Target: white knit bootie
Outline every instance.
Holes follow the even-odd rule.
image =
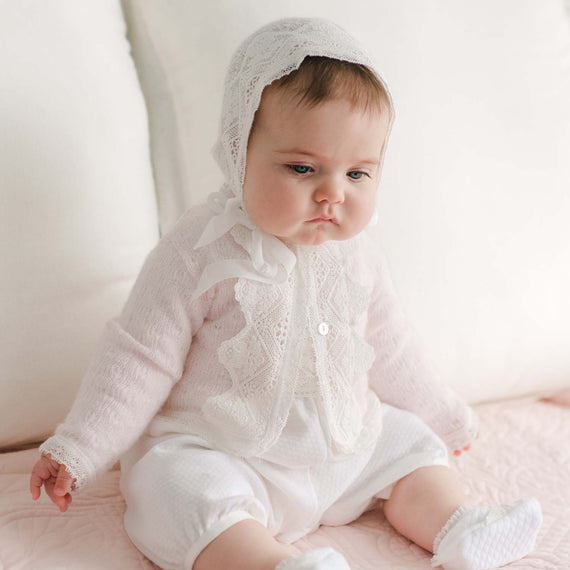
[[[329,547],[324,547],[308,551],[299,556],[281,561],[274,570],[351,570],[344,557],[340,553]]]
[[[434,556],[431,562],[432,567],[443,566],[444,570],[488,570],[517,560],[530,553],[533,549],[538,532],[542,522],[542,512],[539,502],[533,498],[520,500],[510,504],[479,507],[462,506],[452,516],[434,541]]]

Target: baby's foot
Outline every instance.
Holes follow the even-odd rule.
[[[522,558],[533,550],[537,534],[542,522],[542,514],[539,502],[535,499],[531,498],[504,505],[477,507],[464,506],[456,511],[434,542],[434,556],[431,563],[433,567],[441,565],[446,570],[487,570]]]
[[[325,547],[308,551],[297,557],[284,560],[277,565],[275,570],[350,570],[345,558],[335,550],[329,547]]]

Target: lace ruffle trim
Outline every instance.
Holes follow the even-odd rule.
[[[367,373],[374,359],[374,350],[357,332],[355,325],[368,306],[369,296],[365,288],[351,278],[353,268],[346,268],[347,259],[353,260],[356,256],[347,255],[346,245],[325,244],[316,248],[295,247],[297,270],[284,284],[270,286],[241,278],[235,286],[236,296],[247,325],[234,337],[224,342],[218,350],[218,358],[232,378],[231,394],[221,395],[209,404],[210,410],[218,416],[225,414],[243,435],[262,437],[272,416],[276,423],[269,431],[280,430],[286,420],[288,396],[301,393],[321,399],[330,424],[331,433],[340,451],[352,452],[362,430],[362,412],[354,394],[354,383]],[[235,227],[231,233],[238,244],[245,245],[250,237],[247,228]],[[301,311],[305,314],[292,315],[291,311]],[[326,323],[323,335],[323,319]]]
[[[63,436],[55,435],[44,442],[38,449],[44,454],[50,454],[53,459],[64,465],[75,479],[72,490],[78,490],[95,478],[95,471],[91,463],[75,444]]]
[[[431,565],[434,567],[440,565],[437,555],[438,550],[441,543],[452,527],[462,518],[464,514],[470,510],[470,506],[462,505],[455,511],[438,534],[434,540],[433,547],[432,551],[433,551],[435,555],[432,559]]]

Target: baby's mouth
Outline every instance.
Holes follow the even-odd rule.
[[[338,225],[338,222],[336,218],[328,217],[324,216],[326,217],[319,217],[309,220],[308,223],[324,223],[328,222],[333,224]]]

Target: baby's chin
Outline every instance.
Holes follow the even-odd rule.
[[[349,235],[345,232],[320,230],[312,227],[309,231],[304,231],[292,236],[275,236],[288,245],[307,246],[317,246],[330,241],[345,241],[355,236],[353,234]]]

